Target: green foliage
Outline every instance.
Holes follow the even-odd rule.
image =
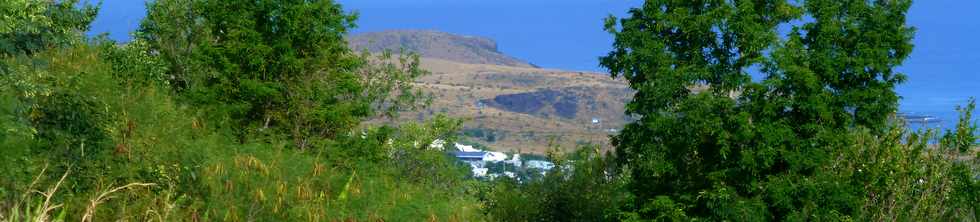
[[[139,38],[123,45],[119,45],[109,41],[101,42],[102,49],[100,50],[102,59],[111,66],[112,72],[115,78],[122,80],[124,85],[133,87],[140,86],[155,86],[169,88],[169,83],[167,76],[168,69],[167,63],[158,56],[154,56],[151,52],[147,43]]]
[[[583,146],[573,153],[564,156],[552,155],[556,162],[556,167],[551,170],[542,178],[518,182],[504,178],[494,183],[492,189],[487,198],[487,212],[493,219],[501,221],[607,221],[617,219],[619,209],[629,197],[624,187],[627,178],[616,172],[614,158],[600,156],[597,147]]]
[[[23,178],[30,178],[38,174],[39,166],[50,165],[49,173],[59,175],[71,173],[63,189],[69,194],[55,200],[70,203],[81,203],[88,198],[87,194],[100,191],[121,181],[155,180],[155,176],[149,173],[155,165],[167,162],[184,161],[173,153],[185,147],[199,145],[189,142],[191,135],[201,135],[188,129],[186,117],[169,99],[168,95],[160,93],[159,88],[139,86],[125,86],[120,79],[115,79],[110,65],[101,61],[99,47],[82,47],[39,52],[29,60],[12,63],[12,75],[8,76],[17,101],[23,104],[24,111],[7,114],[30,122],[30,128],[38,133],[26,141],[14,158],[19,159],[10,170],[3,175],[7,178],[18,178],[3,186],[15,190],[27,190]],[[85,207],[69,208],[69,215],[78,216]]]
[[[477,208],[464,209],[459,207],[472,205],[471,201],[454,188],[433,185],[439,182],[455,183],[451,181],[435,181],[431,184],[406,182],[400,179],[403,171],[383,164],[369,164],[361,162],[349,166],[328,164],[332,161],[288,149],[252,146],[239,148],[233,153],[222,155],[202,171],[202,176],[206,178],[207,189],[211,191],[198,213],[212,220],[274,220],[278,221],[311,220],[315,221],[344,219],[367,220],[381,219],[390,220],[416,220],[424,218],[471,220],[475,219]]]
[[[2,84],[0,87],[0,148],[0,176],[8,179],[0,180],[0,198],[6,198],[15,195],[12,190],[22,190],[15,188],[15,185],[25,183],[26,178],[30,177],[29,173],[24,171],[20,166],[25,166],[36,165],[29,156],[30,146],[36,132],[24,114],[27,109],[27,105],[18,100],[16,94],[11,88],[9,84]],[[9,207],[0,204],[0,208]],[[0,80],[3,83],[9,83],[5,80]]]
[[[10,66],[10,73],[5,84],[11,85],[10,90],[20,104],[19,111],[11,113],[13,118],[26,120],[35,138],[26,144],[30,151],[22,154],[28,156],[41,156],[50,158],[50,161],[57,163],[55,172],[63,173],[71,166],[82,168],[96,167],[100,165],[87,161],[106,154],[110,137],[102,124],[109,118],[103,111],[108,105],[98,98],[112,94],[113,85],[103,74],[100,66],[94,63],[95,59],[89,51],[79,50],[51,50],[39,53],[33,58],[20,57],[7,62]]]
[[[25,33],[41,33],[56,40],[34,39],[45,44],[17,43],[20,51],[3,54],[0,69],[0,179],[0,221],[19,220],[58,221],[68,220],[97,221],[251,220],[268,221],[295,220],[392,220],[396,221],[437,220],[474,221],[481,219],[477,202],[465,194],[465,169],[429,143],[437,139],[453,141],[461,122],[440,116],[428,122],[379,127],[360,127],[361,121],[381,113],[393,117],[398,110],[424,105],[425,96],[410,86],[414,78],[426,73],[418,67],[418,57],[405,53],[396,59],[389,53],[376,56],[351,53],[341,39],[353,16],[344,15],[339,6],[328,1],[310,1],[276,5],[271,1],[240,9],[275,21],[224,13],[225,2],[203,1],[158,1],[152,4],[140,38],[123,45],[100,39],[85,41],[79,37],[91,19],[75,17],[69,22],[65,19],[93,9],[67,1],[51,2],[16,1],[0,3],[0,10],[29,9],[8,15],[22,20],[3,20],[3,39]],[[204,36],[181,42],[177,37],[190,33]],[[263,56],[235,54],[254,49],[264,51]],[[49,33],[72,29],[79,34],[58,36]],[[244,112],[233,111],[243,104],[249,108]],[[35,192],[40,186],[57,188]],[[188,27],[188,32],[167,32]],[[185,26],[187,21],[203,27]],[[182,21],[176,16],[194,16]]]
[[[116,198],[103,202],[93,211],[95,220],[112,220],[126,217],[142,220],[162,220],[201,218],[224,220],[282,220],[373,219],[414,220],[420,218],[475,220],[479,213],[474,201],[463,194],[462,185],[465,171],[440,150],[429,148],[434,139],[452,140],[460,125],[458,120],[438,117],[427,123],[364,129],[365,134],[349,134],[315,153],[286,148],[292,141],[241,144],[213,124],[203,112],[175,101],[166,85],[156,83],[154,78],[165,69],[159,62],[135,63],[145,55],[139,45],[111,46],[102,45],[41,52],[29,60],[11,62],[14,75],[5,77],[1,95],[5,104],[1,118],[15,120],[1,123],[7,133],[2,134],[0,143],[13,145],[4,150],[2,177],[12,179],[0,181],[1,206],[13,208],[19,194],[29,192],[31,177],[42,174],[41,185],[54,184],[52,175],[68,175],[61,190],[51,201],[67,206],[64,211],[67,218],[80,218],[88,214],[88,204],[105,192],[129,183],[148,182],[158,186],[125,189],[112,195]],[[339,198],[340,190],[349,179],[350,183],[347,198]],[[49,173],[41,174],[38,167],[50,164]]]
[[[30,0],[10,0],[0,5],[0,15],[3,21],[0,25],[0,33],[8,34],[16,31],[37,32],[45,26],[49,26],[51,22],[49,17],[43,15],[49,5],[42,1]]]
[[[101,39],[85,40],[82,35],[98,8],[75,1],[10,0],[0,3],[0,193],[0,221],[130,220],[143,221],[283,221],[306,220],[477,221],[487,217],[504,221],[705,220],[887,220],[891,221],[978,220],[980,193],[977,123],[969,123],[975,104],[964,107],[956,129],[938,137],[936,132],[907,132],[900,121],[893,119],[897,98],[892,88],[905,78],[892,70],[909,55],[912,30],[904,25],[909,1],[661,1],[651,0],[622,20],[609,19],[607,28],[616,36],[615,50],[601,62],[615,74],[624,76],[638,92],[626,111],[641,118],[614,138],[617,153],[602,155],[590,146],[565,156],[551,155],[557,166],[542,177],[517,181],[505,179],[491,183],[464,179],[469,171],[432,142],[454,143],[463,123],[440,115],[426,122],[384,126],[362,126],[364,119],[385,116],[392,119],[401,110],[425,106],[427,97],[411,85],[415,78],[427,73],[419,68],[419,56],[408,53],[374,55],[349,51],[343,38],[355,18],[332,1],[248,1],[164,0],[151,2],[136,41],[121,45]],[[758,67],[767,77],[762,82],[751,82],[747,72]],[[793,27],[786,38],[778,37],[777,27]],[[527,175],[538,172],[514,169]]]
[[[0,3],[0,56],[30,54],[53,47],[62,47],[77,43],[88,28],[91,21],[95,19],[98,7],[86,4],[80,4],[78,0],[53,1],[35,0],[11,0]]]
[[[908,132],[903,124],[891,125],[886,134],[877,136],[867,129],[853,133],[856,142],[839,154],[833,165],[825,166],[822,171],[839,181],[848,181],[861,187],[864,197],[862,208],[855,218],[864,221],[915,221],[934,220],[965,221],[976,220],[980,215],[976,204],[980,199],[978,195],[980,181],[976,177],[980,172],[978,161],[970,156],[980,150],[976,148],[960,150],[957,142],[976,140],[974,124],[958,124],[958,133],[948,133],[941,138],[949,138],[955,135],[969,134],[955,141],[945,139],[938,144],[932,142],[939,138],[934,130],[915,132]],[[964,109],[960,120],[968,121],[972,108]]]
[[[463,135],[469,137],[486,141],[486,142],[493,143],[503,136],[500,135],[501,133],[497,131],[480,127],[481,128],[473,128],[463,129],[462,132]]]
[[[169,65],[170,84],[188,100],[195,104],[208,107],[213,116],[228,117],[241,142],[256,135],[288,135],[296,148],[303,149],[322,144],[345,134],[366,118],[374,116],[376,111],[392,115],[401,108],[414,106],[421,93],[411,87],[411,80],[425,73],[418,68],[418,57],[406,55],[395,61],[386,53],[373,61],[368,54],[357,54],[348,49],[344,36],[353,25],[354,15],[344,13],[339,5],[330,0],[310,1],[230,1],[169,0],[154,2],[148,5],[149,15],[141,26],[139,36],[149,44],[149,49],[160,54]]]
[[[821,0],[795,1],[670,1],[648,0],[642,7],[631,9],[629,17],[618,20],[612,17],[606,21],[606,29],[615,36],[614,50],[600,60],[613,75],[624,77],[637,92],[633,101],[627,105],[627,113],[642,117],[613,138],[619,165],[631,175],[629,189],[635,197],[624,217],[628,219],[685,220],[845,220],[862,218],[876,202],[882,189],[911,195],[894,187],[861,184],[864,179],[850,176],[851,169],[827,169],[843,159],[859,158],[858,152],[882,152],[888,158],[919,157],[924,151],[897,147],[914,145],[916,141],[901,143],[900,139],[867,141],[869,137],[892,135],[889,130],[901,129],[892,123],[898,100],[893,88],[905,80],[905,76],[894,71],[911,54],[913,30],[905,24],[905,15],[912,1],[839,1]],[[891,162],[915,168],[953,164],[953,160],[921,157],[932,161]],[[915,214],[887,218],[906,220],[948,218],[944,214]],[[949,133],[946,140],[964,141],[976,129],[961,129],[962,133]],[[753,82],[748,74],[757,69],[766,76],[761,82]],[[953,175],[937,175],[936,181],[951,182]],[[932,198],[941,198],[946,192],[922,194]],[[787,36],[779,37],[781,27],[791,28]],[[876,173],[892,173],[892,169],[871,169]],[[910,180],[890,185],[909,186]],[[972,218],[959,214],[951,218]]]

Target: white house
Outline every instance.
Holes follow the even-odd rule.
[[[486,177],[489,170],[488,168],[475,168],[477,167],[472,168],[473,177]]]
[[[477,149],[472,146],[456,143],[455,146],[457,149],[458,150],[462,152],[483,152],[483,150]]]
[[[522,162],[520,158],[520,154],[514,154],[511,160],[508,161],[508,162],[516,167],[520,167],[522,166]]]
[[[550,170],[555,167],[554,163],[548,162],[550,161],[535,160],[531,160],[527,162],[528,168],[540,169],[545,171]]]
[[[507,155],[501,152],[486,152],[483,160],[485,161],[492,162],[496,162],[503,161],[507,159]]]

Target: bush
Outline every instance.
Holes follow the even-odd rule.
[[[955,131],[947,132],[940,138],[935,130],[908,132],[903,124],[893,125],[886,135],[877,136],[865,130],[854,133],[856,143],[847,151],[842,153],[833,167],[828,167],[825,172],[831,172],[844,181],[852,181],[864,188],[858,191],[864,197],[861,210],[856,219],[881,221],[886,220],[893,221],[897,220],[920,221],[928,220],[975,221],[980,215],[980,207],[975,203],[980,203],[980,160],[970,157],[980,151],[977,147],[970,147],[969,143],[977,138],[977,126],[969,122],[975,106],[973,101],[968,106],[962,109],[960,120]]]
[[[487,214],[495,220],[504,221],[605,221],[616,220],[620,209],[630,197],[626,189],[627,175],[618,173],[610,156],[601,156],[596,147],[582,146],[575,152],[562,156],[553,153],[552,158],[557,165],[542,178],[518,181],[505,178],[498,179],[485,201]]]
[[[460,124],[457,120],[438,117],[427,123],[365,129],[365,134],[350,134],[313,152],[290,149],[288,140],[239,144],[231,132],[216,127],[203,112],[175,101],[166,86],[139,76],[156,76],[143,71],[162,69],[137,65],[128,60],[141,57],[142,50],[128,50],[133,45],[116,47],[90,46],[41,52],[29,60],[9,60],[11,75],[5,76],[0,102],[13,105],[0,108],[0,118],[12,120],[0,123],[6,133],[0,135],[0,144],[10,144],[3,149],[2,176],[7,179],[0,181],[0,206],[12,207],[19,202],[19,196],[39,187],[53,187],[61,175],[67,175],[51,202],[64,205],[65,218],[80,218],[90,214],[95,221],[125,218],[144,220],[161,220],[201,218],[226,220],[241,219],[275,220],[376,219],[412,220],[416,218],[435,218],[472,220],[479,215],[474,200],[464,195],[461,186],[465,171],[440,150],[431,149],[428,144],[437,139],[452,139]],[[87,207],[103,193],[133,183],[155,185],[125,188],[113,193],[90,213]],[[32,178],[40,174],[38,185],[30,186]],[[45,164],[51,165],[44,174],[39,173]],[[118,67],[116,62],[128,64]]]
[[[297,64],[276,64],[276,82],[250,75],[256,72],[235,72],[220,69],[228,66],[205,63],[223,55],[180,43],[177,36],[155,36],[120,45],[103,40],[57,39],[75,44],[42,46],[31,51],[0,55],[0,146],[0,220],[73,220],[92,221],[131,220],[145,221],[202,220],[436,220],[479,221],[478,203],[464,194],[464,170],[441,151],[428,147],[434,139],[452,139],[459,127],[459,121],[437,116],[432,122],[382,127],[359,127],[363,119],[416,106],[423,96],[404,84],[425,72],[418,69],[418,57],[405,55],[394,61],[389,53],[370,61],[367,54],[351,54],[341,42],[329,45],[349,64],[316,64],[341,74],[327,76],[287,69]],[[243,128],[229,111],[242,101],[219,100],[217,108],[199,103],[201,98],[235,99],[241,95],[214,89],[240,89],[276,103],[270,111],[247,113],[246,117],[274,117],[276,122],[261,118],[261,128],[251,118]],[[187,28],[168,11],[151,11],[152,22],[176,23],[168,28]],[[179,1],[157,1],[174,8],[151,6],[151,10],[174,10],[189,6],[216,9],[215,5],[183,4]],[[328,0],[302,6],[340,15],[339,7]],[[212,73],[240,85],[228,88],[220,84],[187,81],[207,80]],[[290,82],[289,96],[268,92],[279,90],[273,85]],[[8,20],[0,21],[0,37],[7,38]],[[307,61],[339,62],[314,56]],[[289,75],[324,77],[312,81]],[[274,52],[288,61],[288,52]],[[8,10],[8,3],[0,3],[0,10]],[[340,38],[342,31],[326,34]],[[290,109],[288,115],[279,112],[282,107]],[[329,124],[330,130],[312,124]],[[334,86],[352,90],[332,91]],[[243,135],[256,141],[242,141]]]

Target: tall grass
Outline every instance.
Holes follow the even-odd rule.
[[[291,141],[272,138],[242,145],[222,123],[221,117],[180,104],[166,87],[155,80],[161,73],[144,73],[145,68],[120,67],[103,60],[107,50],[129,50],[118,46],[80,46],[43,52],[28,60],[6,60],[14,72],[1,78],[0,103],[0,120],[0,125],[6,133],[0,134],[1,155],[0,185],[0,221],[116,221],[302,221],[381,220],[404,221],[432,220],[443,221],[480,221],[481,214],[477,200],[461,194],[462,188],[451,186],[463,178],[441,152],[418,148],[426,143],[453,130],[434,128],[445,127],[445,121],[428,124],[410,124],[400,128],[366,129],[366,138],[353,134],[342,141],[318,144],[316,148],[300,150],[286,148]],[[91,113],[91,119],[49,119],[54,117],[81,118],[79,110]],[[44,192],[34,190],[43,185],[49,186]],[[87,122],[83,125],[72,125],[74,120]],[[119,53],[146,53],[137,50]],[[429,175],[437,179],[419,179]],[[50,167],[37,167],[50,162]],[[38,124],[46,121],[57,124]]]
[[[54,204],[51,200],[61,186],[68,174],[66,172],[56,183],[43,192],[38,190],[33,190],[41,178],[41,175],[35,178],[28,187],[31,191],[23,193],[18,202],[14,203],[12,207],[6,211],[0,210],[0,221],[6,222],[21,221],[34,221],[38,222],[53,221],[64,221],[66,211],[62,210],[56,217],[52,218],[51,214],[57,209],[63,206],[60,204]],[[47,167],[41,170],[43,175]]]
[[[41,174],[36,177],[28,187],[30,190],[22,194],[20,199],[8,209],[0,209],[0,222],[31,221],[37,222],[60,221],[65,221],[67,213],[64,203],[56,203],[54,199],[71,171],[69,171],[63,174],[58,181],[51,185],[44,191],[33,189],[37,186],[47,170],[47,166],[42,169]],[[112,198],[112,194],[125,190],[137,187],[142,187],[153,186],[156,184],[142,183],[133,183],[127,185],[111,189],[90,200],[90,202],[81,218],[81,221],[90,222],[93,218],[99,205]]]

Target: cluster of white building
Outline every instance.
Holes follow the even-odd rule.
[[[503,176],[514,178],[518,177],[515,172],[507,171],[499,173],[490,173],[490,169],[487,166],[488,163],[502,163],[511,165],[518,168],[522,167],[526,164],[526,168],[536,169],[540,169],[543,173],[553,168],[554,164],[548,161],[538,160],[534,160],[522,161],[520,154],[509,155],[502,152],[488,151],[479,149],[472,146],[456,143],[454,146],[456,150],[453,154],[457,158],[467,163],[471,166],[473,176],[479,178],[485,178],[494,179]],[[441,140],[437,140],[432,143],[433,146],[444,147],[446,143]]]

